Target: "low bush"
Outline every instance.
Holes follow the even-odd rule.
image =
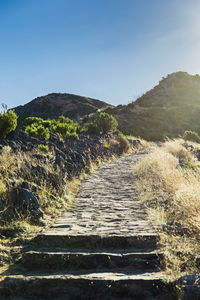
[[[100,132],[95,122],[90,122],[92,123],[86,123],[84,127],[86,131],[90,134],[100,134]]]
[[[0,113],[0,138],[4,138],[10,133],[16,129],[17,125],[17,121],[18,117],[14,111],[12,110],[11,110],[7,112],[4,109],[3,112]]]
[[[198,143],[200,143],[200,137],[197,132],[191,131],[185,131],[183,135],[183,139],[186,141],[192,141]]]
[[[78,125],[77,123],[73,123],[75,122],[69,118],[63,117],[65,116],[60,116],[57,121],[53,121],[51,126],[51,130],[55,133],[61,134],[60,135],[64,138],[66,138],[70,136],[74,136],[74,137],[78,138],[78,136],[76,132],[78,127]]]
[[[50,137],[50,131],[51,131],[60,135],[61,135],[62,138],[66,138],[70,136],[74,136],[74,137],[78,138],[77,132],[78,126],[79,125],[69,118],[63,117],[65,116],[60,116],[57,120],[53,119],[53,120],[48,119],[44,120],[41,118],[36,117],[32,117],[26,118],[23,124],[24,131],[32,135],[43,137],[47,139]]]
[[[38,150],[42,151],[43,152],[48,152],[49,151],[49,147],[50,146],[46,145],[39,144],[38,146]]]
[[[44,138],[49,139],[50,136],[49,129],[44,127],[43,125],[36,126],[35,124],[31,124],[33,125],[28,125],[25,130],[28,134],[33,135],[37,137],[41,137]]]
[[[36,124],[38,125],[42,123],[43,121],[43,119],[38,117],[27,117],[23,122],[22,126],[24,129],[29,125],[31,126],[32,124]]]

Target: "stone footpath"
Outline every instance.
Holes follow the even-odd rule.
[[[2,290],[7,299],[32,299],[92,300],[137,299],[164,299],[162,293],[164,286],[162,273],[159,269],[159,261],[162,256],[157,246],[158,236],[150,221],[145,208],[138,198],[134,186],[134,177],[132,173],[132,167],[145,153],[139,153],[123,157],[102,167],[96,171],[82,183],[79,193],[73,206],[58,219],[52,227],[35,238],[31,245],[25,251],[17,269],[5,278]]]
[[[134,186],[132,171],[132,167],[138,160],[142,154],[131,154],[133,155],[126,156],[116,161],[104,166],[85,180],[81,187],[78,195],[73,207],[65,213],[63,215],[52,227],[50,232],[58,234],[64,230],[65,233],[72,235],[107,235],[111,236],[116,235],[124,236],[125,235],[130,236],[133,234],[155,234],[155,231],[142,204],[138,199]]]

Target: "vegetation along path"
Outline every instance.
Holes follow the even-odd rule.
[[[73,206],[59,218],[53,226],[35,238],[32,244],[25,250],[18,268],[5,278],[3,291],[13,299],[114,299],[164,299],[159,296],[163,283],[163,276],[158,267],[160,255],[157,245],[158,236],[150,221],[145,208],[138,198],[134,186],[134,177],[132,171],[132,167],[145,153],[139,153],[125,156],[116,161],[102,167],[96,171],[82,183],[79,193]]]

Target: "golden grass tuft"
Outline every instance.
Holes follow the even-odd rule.
[[[179,159],[188,159],[189,161],[193,161],[194,159],[193,155],[182,145],[185,143],[183,139],[178,139],[176,140],[169,140],[162,144],[162,147],[165,151],[166,152],[171,154]]]
[[[164,193],[162,192],[170,193],[175,191],[176,187],[180,182],[181,174],[177,168],[178,164],[178,159],[171,154],[163,151],[157,147],[153,152],[149,154],[144,158],[135,166],[134,170],[137,176],[140,180],[144,179],[145,187],[151,190],[155,193]]]

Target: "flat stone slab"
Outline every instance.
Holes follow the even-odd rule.
[[[23,265],[26,269],[33,270],[41,270],[41,268],[48,270],[77,270],[81,269],[90,270],[94,269],[99,270],[105,268],[109,269],[114,268],[120,268],[133,269],[135,270],[143,268],[147,270],[150,269],[156,269],[159,264],[159,259],[161,255],[155,252],[150,252],[118,253],[90,251],[88,252],[67,252],[65,251],[61,252],[39,251],[31,251],[24,253],[22,260]]]
[[[23,275],[13,275],[7,276],[7,280],[9,280],[13,279],[17,281],[18,280],[23,280],[25,281],[45,279],[48,280],[59,280],[57,279],[64,280],[76,279],[93,280],[115,280],[113,281],[120,280],[162,280],[164,277],[163,273],[158,271],[156,272],[143,272],[143,270],[138,271],[132,270],[127,270],[121,269],[123,270],[118,270],[114,269],[112,273],[112,270],[106,271],[101,270],[100,272],[95,271],[97,270],[89,271],[88,273],[84,271],[72,272],[71,273],[67,272],[62,272],[64,273],[59,272],[59,274],[55,274],[49,273],[51,274],[43,273],[40,274],[36,273],[31,273]]]
[[[6,288],[4,291],[4,296],[8,295],[12,297],[4,299],[14,299],[19,295],[23,296],[19,299],[24,299],[23,295],[26,295],[26,299],[50,299],[62,300],[60,299],[76,300],[78,299],[83,300],[96,299],[100,300],[104,299],[108,300],[131,299],[139,299],[148,300],[155,299],[151,296],[158,294],[163,287],[162,274],[158,273],[150,273],[134,272],[130,273],[119,270],[110,270],[110,272],[103,272],[99,273],[94,270],[93,272],[81,274],[81,272],[75,274],[63,273],[51,275],[45,274],[34,274],[23,276],[21,275],[12,277],[10,276],[6,278]]]
[[[78,249],[82,248],[89,249],[113,249],[117,250],[132,249],[149,249],[156,248],[159,237],[158,237],[157,233],[150,234],[134,235],[130,232],[123,235],[116,235],[111,233],[108,235],[82,235],[79,231],[79,234],[75,235],[66,235],[63,231],[55,232],[50,231],[39,235],[34,239],[35,247],[46,248],[52,247],[56,248],[69,249]]]

